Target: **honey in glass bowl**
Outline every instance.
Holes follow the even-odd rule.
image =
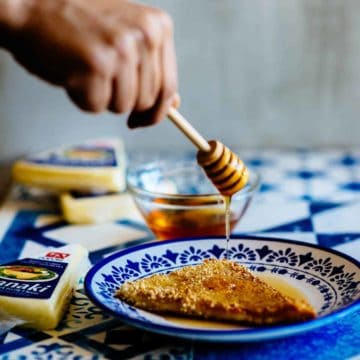
[[[225,219],[224,204],[219,208],[211,208],[191,209],[187,208],[181,209],[180,204],[178,209],[171,210],[167,209],[156,209],[144,215],[148,226],[157,237],[159,239],[166,239],[203,236],[210,235],[214,235],[223,236],[225,232]],[[230,218],[230,230],[232,230],[242,215],[232,212]]]
[[[224,197],[219,194],[195,161],[174,161],[166,160],[130,168],[128,178],[128,187],[134,199],[148,226],[159,240],[203,236],[225,236],[225,208]],[[259,185],[259,176],[254,172],[250,171],[248,184],[231,198],[230,229],[232,230],[246,211]]]

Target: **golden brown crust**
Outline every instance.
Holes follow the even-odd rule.
[[[187,316],[239,322],[258,325],[284,323],[303,321],[314,318],[316,314],[311,305],[302,300],[296,300],[284,295],[253,275],[249,270],[242,266],[233,262],[225,260],[206,260],[202,265],[188,266],[165,275],[158,274],[142,279],[125,283],[117,292],[116,296],[125,301],[140,308],[159,313],[169,313]]]

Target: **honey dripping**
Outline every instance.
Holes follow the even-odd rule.
[[[226,243],[226,247],[225,258],[228,259],[228,253],[230,237],[230,225],[231,205],[231,196],[224,196],[225,212],[225,227]]]
[[[225,210],[225,223],[226,245],[226,259],[228,259],[228,250],[230,238],[230,226],[231,204],[231,199],[234,194],[242,189],[247,183],[249,175],[248,170],[240,158],[222,143],[216,140],[212,140],[207,143],[210,145],[210,151],[199,151],[197,155],[197,160],[199,164],[204,170],[207,176],[212,182],[224,198]]]
[[[218,190],[225,197],[225,215],[227,248],[230,236],[230,211],[231,196],[243,188],[246,184],[248,180],[248,171],[246,167],[236,154],[220,142],[215,140],[206,141],[180,113],[175,108],[171,107],[168,112],[168,117],[178,129],[182,131],[199,150],[197,154],[197,159],[199,164],[205,171],[209,179],[211,180]],[[228,255],[226,251],[226,257]]]

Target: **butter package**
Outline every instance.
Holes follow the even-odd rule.
[[[118,139],[105,139],[88,141],[83,144],[68,146],[32,155],[15,163],[12,170],[14,180],[20,184],[54,190],[75,190],[84,191],[97,189],[103,191],[111,191],[120,192],[124,190],[126,186],[126,162],[124,146],[122,141]]]
[[[61,208],[65,219],[67,222],[75,224],[81,224],[102,223],[114,221],[121,218],[138,218],[140,215],[130,194],[126,192],[118,193],[81,193],[72,191],[61,194],[60,199]]]
[[[14,261],[0,266],[0,329],[2,322],[7,325],[10,321],[14,321],[14,326],[18,324],[42,330],[48,330],[56,328],[63,316],[69,304],[74,290],[78,283],[79,278],[81,271],[85,272],[88,265],[88,253],[86,249],[79,245],[69,245],[64,247],[47,250],[43,255],[36,258],[27,258]]]

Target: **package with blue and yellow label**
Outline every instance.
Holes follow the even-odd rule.
[[[18,161],[14,164],[12,173],[15,181],[24,185],[61,191],[68,190],[91,191],[98,190],[105,191],[120,192],[124,190],[126,186],[125,174],[126,172],[126,160],[124,146],[122,141],[118,139],[101,139],[88,141],[81,144],[66,146],[57,149],[49,150],[36,154],[31,155],[24,159]]]
[[[65,312],[70,302],[73,292],[77,285],[79,276],[86,271],[89,264],[88,259],[88,251],[79,245],[69,245],[63,247],[46,250],[43,254],[35,258],[27,258],[13,261],[6,264],[0,265],[0,328],[3,321],[8,321],[8,319],[15,319],[17,323],[39,329],[53,329],[57,326]]]

